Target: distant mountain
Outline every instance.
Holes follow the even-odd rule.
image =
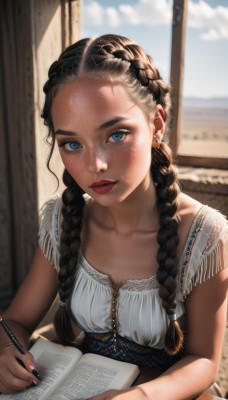
[[[215,98],[217,97],[211,98],[199,98],[189,97],[185,97],[183,100],[183,107],[186,108],[196,107],[205,108],[223,108],[228,109],[228,98]]]

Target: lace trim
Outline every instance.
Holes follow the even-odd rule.
[[[209,210],[207,206],[202,206],[204,207],[201,207],[196,216],[193,222],[184,251],[185,258],[182,264],[182,268],[181,272],[180,283],[181,292],[183,292],[184,281],[184,277],[185,277],[188,264],[191,258],[192,252],[193,247],[198,234],[202,227],[203,223],[204,220]]]
[[[207,254],[211,252],[209,251],[212,251],[215,245],[216,241],[216,237],[219,237],[224,226],[224,219],[223,219],[220,217],[226,218],[219,213],[218,213],[216,218],[214,226],[212,228],[208,237],[207,244],[203,252],[203,255],[207,253]],[[216,211],[215,212],[216,214]],[[226,223],[226,220],[225,221]]]
[[[137,291],[139,292],[144,291],[148,291],[153,289],[157,289],[159,286],[156,276],[156,275],[151,276],[151,277],[143,279],[131,279],[124,281],[121,285],[121,286],[120,290],[131,291]],[[109,276],[105,274],[98,271],[92,267],[80,251],[79,263],[80,265],[85,271],[89,276],[97,282],[111,289],[113,288],[113,283]]]
[[[181,292],[183,293],[184,299],[192,291],[193,287],[204,282],[212,277],[222,270],[227,267],[228,259],[228,254],[227,250],[228,242],[228,223],[224,216],[217,211],[207,206],[203,206],[200,210],[195,223],[191,231],[185,255],[181,277]],[[207,217],[209,217],[213,218],[213,225],[207,235],[206,228],[205,229],[205,234],[207,238],[205,246],[202,250],[202,255],[198,265],[194,265],[192,269],[187,267],[190,260],[192,251],[197,235],[202,228],[203,225],[207,223]]]
[[[60,234],[60,229],[61,211],[62,201],[61,196],[57,195],[45,203],[42,207],[40,211],[39,222],[40,229],[39,230],[39,236],[38,243],[44,254],[47,259],[52,262],[57,270],[59,269],[59,256]]]
[[[227,266],[224,262],[225,258],[227,258],[227,256],[228,236],[226,234],[226,237],[219,242],[215,249],[203,259],[201,266],[201,268],[198,268],[196,273],[193,279],[192,278],[192,283],[191,288],[197,284],[197,283],[201,283],[217,274],[219,272],[223,270]]]

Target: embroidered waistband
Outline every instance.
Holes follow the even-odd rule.
[[[108,332],[106,333],[85,333],[85,340],[83,348],[83,352],[89,352],[98,354],[121,361],[123,361],[136,364],[140,367],[148,367],[156,369],[162,372],[166,370],[178,360],[181,358],[183,352],[179,352],[177,355],[173,356],[168,355],[164,349],[158,349],[152,348],[138,344],[132,341],[117,334],[115,341],[116,345],[116,349],[114,350],[113,342],[114,338],[112,333]]]

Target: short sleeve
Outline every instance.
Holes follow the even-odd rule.
[[[179,279],[180,297],[184,300],[188,294],[192,291],[193,287],[209,279],[228,266],[228,221],[221,213],[207,206],[203,206],[196,218],[193,224],[179,265],[180,269]]]
[[[39,226],[38,243],[40,247],[46,258],[52,262],[54,266],[58,271],[59,267],[59,255],[60,233],[60,225],[62,204],[62,200],[60,196],[56,194],[56,196],[47,201],[42,207],[40,211],[39,220]]]

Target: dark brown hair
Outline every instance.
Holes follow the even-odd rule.
[[[120,82],[125,85],[127,89],[141,107],[151,113],[157,104],[161,105],[165,113],[165,120],[168,116],[170,104],[169,86],[163,81],[150,56],[145,53],[142,48],[127,38],[117,35],[110,34],[101,36],[95,39],[82,39],[65,49],[57,61],[52,64],[49,70],[49,78],[44,87],[44,92],[46,96],[42,115],[49,130],[48,138],[51,139],[51,148],[48,165],[52,154],[55,141],[51,112],[53,98],[61,85],[80,76],[88,76],[92,78]],[[159,266],[157,273],[157,278],[160,287],[159,294],[170,321],[165,340],[165,348],[169,354],[176,354],[183,345],[183,335],[179,325],[173,316],[175,312],[176,282],[177,268],[176,253],[178,242],[178,236],[177,232],[179,223],[177,215],[177,197],[179,190],[175,168],[173,164],[171,152],[167,144],[162,142],[159,148],[153,148],[152,155],[151,174],[155,184],[157,197],[157,204],[159,215],[160,227],[157,237],[159,248],[157,255],[157,259]],[[80,247],[80,234],[83,215],[84,200],[82,191],[66,170],[63,178],[66,188],[62,196],[63,204],[62,212],[63,218],[60,251],[59,292],[61,302],[69,300],[74,283],[78,256],[78,251]],[[58,335],[64,344],[70,344],[74,339],[68,308],[60,306],[55,319],[55,324]]]

